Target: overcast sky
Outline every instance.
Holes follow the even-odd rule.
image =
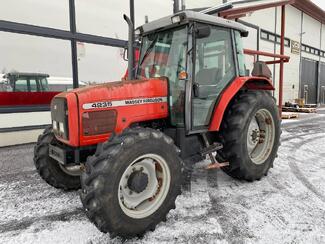
[[[47,73],[53,76],[72,77],[71,66],[70,43],[67,41],[1,32],[0,33],[0,72],[14,70],[28,72],[38,72]],[[125,0],[76,0],[76,13],[77,31],[80,32],[127,40],[128,27],[123,18],[123,14],[129,14],[129,1]],[[68,0],[1,0],[0,19],[67,30],[69,29]],[[83,81],[95,81],[120,80],[126,69],[126,62],[120,57],[124,49],[88,44],[79,45],[79,79]],[[143,24],[145,19],[145,15],[148,15],[150,21],[171,14],[173,9],[173,0],[136,0],[135,12],[136,22],[136,26]],[[215,4],[216,0],[186,0],[188,8],[211,6]]]

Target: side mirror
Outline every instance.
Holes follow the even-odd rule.
[[[215,96],[218,94],[211,91],[216,90],[216,85],[201,85],[197,83],[194,83],[193,88],[194,96],[201,99],[205,99],[211,96]]]
[[[248,37],[249,33],[248,31],[243,31],[245,32],[241,32],[241,37]]]
[[[126,48],[124,48],[123,56],[123,60],[126,61],[128,61],[128,49]]]
[[[211,33],[211,29],[210,26],[206,25],[201,25],[203,26],[198,26],[196,30],[196,35],[197,39],[201,39],[204,38],[209,37]]]

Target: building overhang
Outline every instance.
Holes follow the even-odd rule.
[[[291,5],[298,9],[315,19],[322,23],[325,23],[325,11],[323,10],[311,1],[309,0],[295,0],[293,4]]]

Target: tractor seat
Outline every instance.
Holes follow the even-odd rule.
[[[197,74],[196,75],[196,82],[200,84],[201,85],[212,85],[216,84],[216,80],[220,80],[220,72],[218,68],[212,68],[208,69],[203,69],[199,70]]]
[[[262,61],[256,61],[254,64],[254,66],[252,72],[252,76],[262,77],[271,78],[272,76],[272,74],[266,63]]]

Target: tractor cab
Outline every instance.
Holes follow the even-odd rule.
[[[147,79],[159,77],[167,77],[169,85],[169,96],[170,120],[172,125],[183,127],[186,125],[188,131],[192,132],[208,128],[215,105],[221,93],[236,77],[245,75],[245,68],[241,36],[247,36],[247,32],[241,24],[212,16],[200,13],[189,11],[185,11],[176,15],[170,16],[144,25],[135,31],[140,34],[141,48],[140,55],[136,75],[136,79]]]

